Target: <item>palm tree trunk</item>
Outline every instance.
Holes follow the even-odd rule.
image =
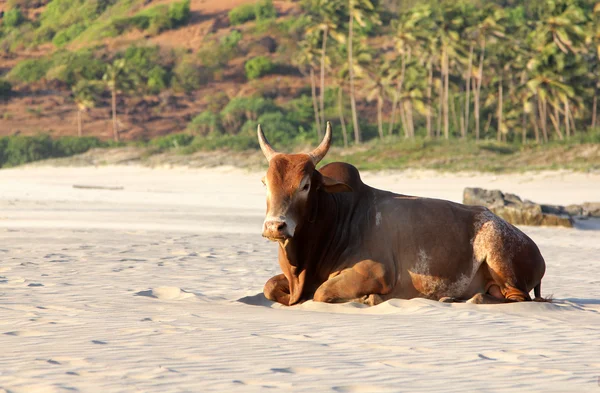
[[[320,104],[321,124],[325,125],[324,103],[325,85],[325,66],[326,46],[328,35],[328,27],[326,26],[323,32],[323,38],[321,59],[320,80]],[[321,134],[321,130],[319,127],[319,140],[321,140],[323,136]]]
[[[354,17],[353,12],[353,0],[349,0],[350,5],[349,10],[350,15],[349,22],[348,54],[348,59],[350,86],[350,92],[351,104],[352,116],[355,139],[355,144],[361,144],[361,135],[357,115],[355,95],[354,77],[353,56],[353,21]]]
[[[388,134],[392,136],[393,128],[395,124],[396,120],[395,118],[399,100],[400,100],[402,93],[402,89],[405,76],[406,60],[406,53],[403,53],[402,58],[401,74],[400,75],[395,93],[393,99],[391,115],[390,123],[388,129]]]
[[[343,87],[339,86],[338,91],[338,109],[340,121],[342,128],[343,137],[344,143],[344,147],[347,148],[348,146],[348,139],[344,116],[343,113],[343,93],[342,88]]]
[[[444,135],[445,139],[449,139],[449,79],[448,60],[448,56],[446,44],[444,44],[443,52],[442,56],[443,60],[444,86],[444,106],[443,110],[444,120]]]
[[[538,97],[538,111],[543,138],[545,143],[549,142],[548,141],[547,126],[547,111],[546,100],[542,98],[539,98],[539,94]]]
[[[78,134],[78,137],[82,137],[82,122],[81,115],[81,111],[78,107],[77,114]]]
[[[402,129],[404,133],[404,137],[407,138],[409,137],[408,124],[406,114],[406,110],[405,101],[401,100],[399,107],[401,120],[402,122]]]
[[[426,117],[427,133],[427,138],[433,138],[432,129],[432,101],[431,103],[432,95],[433,73],[433,67],[431,59],[428,64],[429,75],[428,79],[427,92],[427,113]]]
[[[485,129],[484,130],[484,135],[488,135],[487,134],[491,125],[492,119],[492,113],[489,113]]]
[[[523,145],[527,144],[527,121],[526,114],[523,112],[521,115],[522,136],[522,143]]]
[[[380,94],[377,98],[377,113],[378,129],[379,135],[381,140],[383,140],[383,134],[382,115],[383,99]]]
[[[560,129],[560,116],[559,109],[557,105],[553,105],[551,104],[554,108],[554,117],[551,112],[550,115],[550,119],[559,138],[559,140],[563,140],[564,138],[562,133]]]
[[[465,108],[465,112],[463,126],[463,132],[462,137],[466,138],[468,131],[469,120],[470,110],[470,97],[471,79],[473,60],[473,55],[474,47],[472,42],[470,46],[469,57],[469,62],[467,71],[467,75],[465,79],[466,87]]]
[[[564,100],[565,121],[566,138],[569,139],[570,139],[570,126],[569,117],[570,113],[568,100],[566,97]]]
[[[414,119],[413,115],[414,109],[412,103],[413,102],[409,99],[406,104],[407,105],[407,109],[406,113],[409,132],[410,132],[410,138],[414,139],[415,135],[414,128]]]
[[[320,120],[319,111],[317,103],[316,88],[316,83],[315,78],[314,71],[312,67],[310,67],[311,90],[312,99],[313,103],[313,107],[318,136],[318,140],[322,139],[322,132]]]
[[[594,91],[593,101],[592,108],[592,113],[591,128],[595,128],[596,127],[597,115],[597,104],[598,98],[597,100],[598,92],[598,85],[597,82]]]
[[[120,138],[119,134],[118,123],[116,113],[116,89],[112,89],[112,110],[113,126],[113,130],[114,138],[115,142],[119,142]]]
[[[459,130],[459,121],[456,109],[456,104],[455,99],[455,95],[453,98],[449,100],[450,104],[450,109],[455,130]],[[462,120],[462,115],[461,118]]]
[[[532,112],[530,116],[533,127],[534,128],[535,138],[536,143],[538,144],[540,143],[540,139],[539,130],[536,118],[536,114]]]
[[[441,74],[440,75],[440,87],[438,93],[438,113],[437,120],[436,137],[440,139],[441,133],[442,118],[443,98],[443,78],[442,74],[443,74],[441,71],[443,68],[440,69]]]
[[[475,106],[474,111],[476,126],[476,141],[479,141],[480,137],[480,95],[482,83],[483,71],[483,67],[485,51],[486,43],[485,37],[484,35],[482,46],[479,63],[477,83],[476,82],[475,101]]]
[[[503,120],[503,79],[501,74],[500,76],[500,80],[498,88],[498,112],[497,114],[498,118],[498,122],[497,139],[499,142],[502,138]]]
[[[572,136],[573,134],[574,136],[577,131],[576,130],[576,126],[575,119],[571,111],[569,106],[569,118],[571,126],[571,132]]]

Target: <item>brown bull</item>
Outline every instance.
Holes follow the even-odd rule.
[[[441,300],[468,300],[475,303],[494,303],[531,300],[529,293],[533,288],[536,300],[540,299],[541,280],[545,272],[545,262],[537,246],[526,234],[482,207],[464,205],[447,201],[395,194],[370,187],[363,183],[356,168],[346,163],[332,163],[316,170],[316,166],[328,151],[331,141],[331,128],[328,122],[325,138],[311,154],[282,154],[273,150],[259,126],[258,135],[261,148],[270,164],[263,181],[267,189],[267,212],[263,228],[263,236],[279,243],[279,263],[283,273],[271,278],[264,287],[264,294],[269,299],[289,306],[311,299],[324,302],[361,301],[372,305],[391,298],[409,299],[419,297]]]

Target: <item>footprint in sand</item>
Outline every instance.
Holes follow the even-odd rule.
[[[177,287],[156,287],[158,288],[138,292],[134,295],[139,296],[143,296],[155,298],[162,300],[180,300],[188,298],[195,296],[195,294],[184,291]]]
[[[384,386],[362,385],[348,385],[344,386],[334,386],[332,389],[337,392],[348,393],[353,393],[374,392],[397,392],[399,388],[388,387]]]
[[[285,368],[271,368],[271,371],[275,373],[292,374],[305,375],[309,375],[322,374],[326,371],[320,369],[307,367],[287,367]]]
[[[47,334],[46,333],[34,330],[21,330],[19,331],[15,331],[5,332],[4,334],[6,335],[20,337],[35,337],[44,336]]]

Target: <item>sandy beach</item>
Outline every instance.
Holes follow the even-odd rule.
[[[495,305],[448,304],[421,299],[389,301],[371,308],[352,303],[336,305],[308,302],[288,309],[265,300],[261,293],[265,281],[279,272],[276,245],[260,237],[266,195],[260,180],[263,174],[225,167],[212,169],[154,169],[132,166],[79,167],[30,167],[0,170],[0,392],[262,392],[266,391],[331,392],[600,391],[600,225],[591,221],[579,222],[576,229],[521,227],[539,245],[548,265],[541,292],[554,297],[554,302]],[[461,201],[464,186],[500,189],[540,203],[565,204],[600,201],[600,174],[549,172],[506,175],[408,171],[363,174],[364,181],[373,186],[407,194]]]

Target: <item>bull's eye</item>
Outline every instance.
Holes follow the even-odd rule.
[[[309,190],[310,186],[310,185],[311,184],[307,183],[302,187],[302,191],[305,192]]]

